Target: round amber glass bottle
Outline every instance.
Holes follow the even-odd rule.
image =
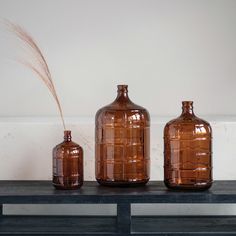
[[[165,184],[168,188],[179,189],[189,189],[198,190],[208,189],[212,184],[212,130],[209,123],[195,116],[193,109],[193,101],[184,101],[182,104],[182,112],[181,116],[167,123],[164,129],[164,180]]]
[[[113,186],[122,185],[140,185],[148,183],[150,172],[150,120],[148,111],[144,108],[133,103],[128,96],[128,85],[118,85],[118,92],[117,97],[114,102],[109,105],[98,110],[96,117],[95,139],[96,175],[97,182],[103,185],[109,185]]]
[[[53,184],[56,189],[76,189],[82,186],[83,182],[83,149],[77,144],[72,141],[71,135],[71,131],[66,130],[65,132],[64,130],[64,142],[56,146],[53,150]]]

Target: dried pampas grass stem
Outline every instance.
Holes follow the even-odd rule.
[[[63,113],[59,99],[56,91],[50,71],[45,58],[42,52],[38,46],[35,41],[29,33],[19,25],[13,23],[7,20],[5,20],[5,26],[6,25],[8,30],[18,37],[16,38],[20,39],[20,41],[24,43],[27,48],[31,53],[32,57],[30,61],[31,62],[23,60],[25,61],[20,60],[19,62],[25,66],[30,69],[36,74],[39,79],[43,81],[48,88],[55,100],[61,117],[64,129],[65,130],[66,130]]]

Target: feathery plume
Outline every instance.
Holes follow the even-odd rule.
[[[25,44],[25,45],[30,52],[33,57],[30,61],[24,60],[19,60],[19,62],[31,70],[36,74],[39,79],[43,81],[51,93],[55,100],[61,117],[64,129],[65,130],[66,130],[63,113],[59,99],[56,91],[50,71],[45,58],[42,52],[36,43],[36,42],[33,38],[24,28],[17,24],[15,24],[7,20],[4,20],[5,24],[7,27],[7,29],[15,35],[16,35],[18,39]],[[34,63],[30,62],[34,60]]]

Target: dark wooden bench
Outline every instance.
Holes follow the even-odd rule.
[[[236,235],[236,216],[131,216],[131,204],[160,203],[164,204],[169,203],[181,204],[186,203],[197,204],[195,203],[208,204],[236,203],[236,181],[215,181],[212,188],[207,191],[196,192],[190,191],[171,191],[165,188],[162,182],[158,181],[150,182],[144,187],[123,188],[104,187],[100,186],[95,182],[85,182],[83,187],[79,190],[63,191],[54,189],[50,181],[0,181],[0,203],[2,207],[5,204],[83,204],[87,203],[92,204],[117,204],[117,216],[66,216],[62,215],[58,216],[44,215],[33,216],[25,215],[2,215],[0,219],[0,235],[24,234],[33,235],[95,235]]]

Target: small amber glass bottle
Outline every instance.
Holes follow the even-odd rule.
[[[53,184],[56,189],[76,189],[82,186],[83,182],[83,149],[77,144],[73,142],[72,143],[71,131],[66,130],[65,132],[64,130],[64,142],[56,146],[53,150]]]
[[[95,140],[96,145],[95,149],[96,165],[96,178],[98,182],[103,185],[118,186],[127,186],[142,185],[148,183],[150,173],[150,120],[148,111],[144,108],[135,104],[129,99],[128,92],[128,85],[118,85],[117,97],[114,102],[107,106],[102,108],[97,112],[96,117]]]
[[[209,123],[195,116],[193,109],[193,101],[184,101],[182,104],[182,112],[181,116],[167,123],[164,129],[164,180],[166,187],[174,189],[184,189],[201,190],[208,189],[212,184],[212,130]]]

